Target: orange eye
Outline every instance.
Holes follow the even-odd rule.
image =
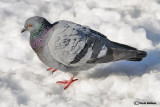
[[[32,27],[31,23],[30,25],[29,23],[29,27]]]

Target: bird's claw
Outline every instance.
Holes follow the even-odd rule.
[[[53,68],[48,68],[47,71],[53,70],[52,71],[52,73],[58,70]]]
[[[79,79],[74,79],[74,77],[72,77],[69,81],[67,80],[62,81],[58,81],[55,83],[66,84],[67,84],[64,89],[67,89],[70,85],[71,83],[78,80]]]

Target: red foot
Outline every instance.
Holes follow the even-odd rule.
[[[53,68],[48,68],[47,71],[53,70],[52,73],[58,70]]]
[[[70,77],[72,78],[68,81],[68,80],[61,81],[57,81],[56,83],[65,84],[67,84],[64,89],[67,89],[70,85],[71,83],[79,79],[74,79],[74,77]]]

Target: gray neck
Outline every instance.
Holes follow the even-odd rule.
[[[30,39],[33,40],[38,38],[43,35],[44,32],[45,34],[45,30],[46,31],[52,27],[52,25],[47,21],[48,22],[43,22],[43,24],[42,25],[38,25],[39,27],[38,28],[31,31],[30,34],[31,34]]]
[[[31,31],[30,36],[30,44],[33,50],[37,53],[39,52],[39,50],[43,48],[44,44],[46,38],[48,33],[52,27],[52,25],[50,24],[44,23],[39,29]]]

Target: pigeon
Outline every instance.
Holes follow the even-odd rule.
[[[103,34],[92,29],[87,26],[80,25],[70,21],[63,20],[57,21],[52,24],[45,19],[45,18],[39,16],[35,16],[26,20],[25,23],[24,27],[21,32],[22,34],[25,30],[30,32],[30,45],[41,61],[50,68],[47,70],[52,70],[52,72],[59,70],[66,72],[72,73],[73,75],[74,76],[69,79],[71,80],[58,81],[57,83],[63,84],[67,84],[66,85],[64,89],[68,88],[72,82],[76,81],[75,77],[78,73],[80,71],[88,70],[92,68],[98,64],[111,62],[123,60],[132,61],[140,61],[145,57],[147,56],[147,52],[139,50],[133,47],[115,42],[114,42],[110,40],[104,35]]]

